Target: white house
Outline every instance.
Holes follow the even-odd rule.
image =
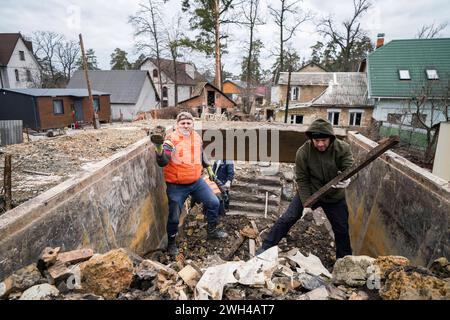
[[[40,87],[41,79],[41,68],[33,53],[32,45],[31,41],[26,41],[20,33],[0,33],[0,88],[21,88]]]
[[[164,59],[160,59],[160,71],[158,71],[156,59],[148,58],[140,66],[140,70],[148,70],[162,99],[161,104],[162,107],[175,106],[175,79],[174,64],[172,60]],[[206,81],[202,75],[198,72],[193,64],[182,62],[176,62],[176,81],[178,89],[178,102],[189,99],[192,95],[197,84]],[[161,72],[162,92],[160,94],[159,76],[159,72]]]
[[[141,113],[148,112],[156,107],[160,99],[153,82],[148,71],[132,70],[102,70],[100,71],[89,71],[89,77],[93,91],[94,90],[110,93],[111,111],[112,120],[122,120],[132,121]],[[67,87],[72,89],[81,88],[87,88],[84,72],[79,70],[74,73]]]

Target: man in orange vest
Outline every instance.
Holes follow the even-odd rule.
[[[178,249],[176,243],[176,236],[178,232],[179,217],[185,201],[190,194],[203,204],[208,223],[207,230],[207,235],[208,239],[221,239],[229,236],[225,232],[217,228],[219,209],[219,201],[201,175],[204,167],[210,176],[214,181],[214,174],[210,164],[203,151],[202,144],[202,140],[199,134],[192,129],[194,124],[192,115],[187,112],[181,112],[177,117],[177,124],[175,130],[167,134],[162,144],[161,141],[152,138],[156,152],[158,165],[163,168],[167,189],[166,190],[169,202],[169,214],[167,224],[168,247],[167,248],[168,253],[173,256],[178,254]]]

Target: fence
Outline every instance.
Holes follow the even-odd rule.
[[[22,120],[0,120],[0,145],[3,146],[13,144],[18,144],[23,142],[23,134],[22,132],[23,124]]]

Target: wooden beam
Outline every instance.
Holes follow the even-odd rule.
[[[385,152],[390,149],[394,146],[399,143],[401,137],[397,136],[391,136],[391,137],[384,139],[380,141],[378,146],[374,148],[362,159],[350,167],[330,181],[316,192],[308,198],[304,204],[304,207],[310,207],[314,205],[319,199],[328,193],[332,188],[332,186],[336,184],[341,181],[348,179],[375,160]]]
[[[237,233],[238,237],[231,246],[229,251],[224,255],[223,260],[228,261],[233,257],[235,253],[240,247],[243,243],[246,238],[239,233]]]
[[[11,154],[5,154],[4,178],[4,187],[5,207],[6,211],[12,209],[12,158]]]

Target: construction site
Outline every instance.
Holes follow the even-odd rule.
[[[336,260],[333,231],[321,207],[297,222],[280,244],[259,255],[254,254],[268,230],[289,205],[296,191],[294,170],[296,150],[306,141],[306,126],[253,122],[201,121],[194,127],[202,136],[205,150],[220,141],[226,159],[235,161],[235,176],[230,191],[230,209],[220,220],[220,225],[229,235],[225,240],[206,240],[206,220],[200,204],[190,208],[188,201],[181,215],[177,242],[181,252],[174,258],[165,252],[167,243],[166,228],[168,205],[163,170],[157,165],[154,147],[148,136],[150,130],[158,124],[168,128],[175,124],[175,120],[144,120],[128,123],[103,124],[101,129],[74,130],[52,137],[26,136],[23,143],[4,147],[1,162],[10,154],[12,188],[9,200],[4,198],[0,222],[0,299],[94,300],[99,299],[148,300],[357,300],[450,299],[450,228],[450,184],[397,154],[394,149],[384,152],[359,171],[356,178],[346,190],[353,255]],[[348,142],[356,162],[362,160],[380,144],[357,132],[334,128],[337,137]]]

